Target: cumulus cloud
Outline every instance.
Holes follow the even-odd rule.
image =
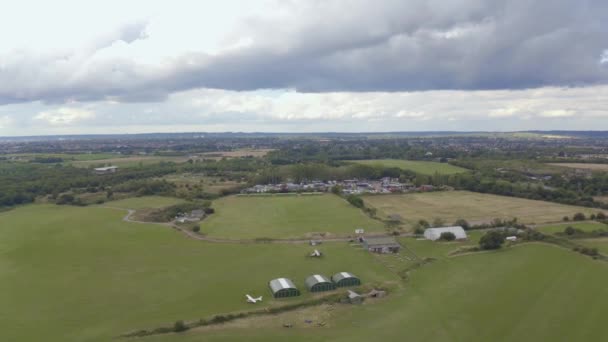
[[[34,120],[42,121],[51,125],[55,125],[59,126],[70,125],[93,118],[95,116],[94,112],[84,109],[76,108],[62,107],[54,110],[39,112],[34,118]]]
[[[191,89],[212,88],[229,90],[292,89],[302,92],[383,92],[443,90],[523,89],[550,86],[575,86],[605,84],[608,80],[605,51],[608,41],[608,3],[599,0],[555,1],[502,0],[490,1],[464,0],[390,0],[381,2],[368,0],[334,0],[330,1],[278,1],[269,15],[250,16],[240,21],[227,36],[226,48],[213,53],[199,51],[164,51],[158,63],[145,63],[129,54],[141,40],[154,45],[155,34],[146,30],[147,21],[139,21],[113,31],[74,51],[12,51],[0,56],[0,103],[38,101],[52,102],[109,100],[123,102],[163,101],[170,94]]]

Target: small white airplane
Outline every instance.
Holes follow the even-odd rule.
[[[251,296],[248,294],[246,294],[247,302],[251,303],[255,303],[263,301],[262,300],[262,296],[255,298]]]
[[[315,249],[310,255],[312,257],[321,257],[322,255],[323,254],[319,251]]]

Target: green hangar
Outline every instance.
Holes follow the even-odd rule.
[[[274,298],[278,298],[293,297],[300,295],[300,291],[296,288],[294,284],[290,279],[284,278],[278,278],[270,281],[269,286],[272,292]]]
[[[335,290],[336,288],[335,284],[332,283],[330,279],[324,276],[316,274],[317,275],[311,275],[310,277],[306,278],[305,283],[310,292],[319,292]]]
[[[338,287],[357,286],[361,285],[361,282],[359,278],[352,274],[347,272],[340,272],[333,275],[332,278],[333,283]]]

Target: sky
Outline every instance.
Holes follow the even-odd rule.
[[[608,129],[608,0],[326,0],[120,1],[22,0],[0,2],[0,136],[164,132],[262,132],[479,131],[547,130],[556,129],[589,130]]]

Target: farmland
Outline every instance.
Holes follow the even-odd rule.
[[[265,296],[264,304],[274,306],[284,302],[269,299],[268,280],[280,276],[291,277],[300,288],[306,276],[316,272],[330,275],[339,271],[349,270],[358,275],[367,283],[395,282],[398,278],[376,262],[372,256],[345,243],[325,243],[322,248],[326,255],[321,261],[304,257],[311,250],[308,245],[278,244],[272,246],[261,244],[213,244],[189,239],[175,231],[163,226],[131,223],[120,221],[125,212],[113,209],[41,205],[31,205],[0,214],[0,300],[6,309],[0,315],[0,328],[2,339],[8,341],[108,341],[119,334],[142,328],[152,328],[182,319],[196,319],[220,313],[252,309],[244,300],[245,293]],[[290,301],[305,300],[311,296],[304,290],[302,297]]]
[[[353,233],[356,228],[363,228],[369,231],[383,231],[383,226],[380,222],[373,220],[341,198],[333,195],[314,195],[284,196],[277,195],[273,196],[235,196],[225,197],[213,202],[213,206],[216,212],[201,223],[201,233],[216,237],[235,238],[283,238],[306,237],[312,232],[325,233],[332,235],[348,235]]]
[[[568,168],[579,169],[595,171],[608,171],[608,164],[604,164],[584,163],[550,163],[549,165],[564,167]]]
[[[159,156],[126,156],[124,157],[89,160],[81,160],[72,162],[70,163],[76,167],[91,167],[107,165],[113,165],[121,167],[133,167],[154,164],[162,162],[173,162],[178,163],[188,161],[187,157]]]
[[[360,160],[352,161],[350,162],[368,165],[376,165],[384,167],[395,167],[427,175],[432,175],[436,173],[448,175],[458,173],[467,172],[467,169],[451,165],[447,163],[444,163],[425,161],[399,160],[395,159],[379,159],[377,160]]]
[[[608,265],[560,248],[545,245],[531,244],[496,252],[447,258],[444,252],[460,244],[441,244],[405,239],[414,250],[436,257],[437,261],[411,272],[406,290],[395,293],[388,299],[357,307],[335,308],[326,319],[326,328],[309,328],[302,320],[296,321],[293,329],[285,329],[279,325],[285,318],[278,316],[273,320],[253,327],[230,325],[210,333],[204,329],[179,334],[142,339],[136,341],[225,341],[245,338],[251,341],[278,341],[288,339],[292,341],[365,341],[374,339],[428,341],[568,341],[601,340],[605,337],[604,317],[608,312],[608,289],[603,285],[608,279]],[[571,322],[574,324],[560,324],[556,322]],[[435,247],[445,251],[437,253]]]
[[[597,212],[597,210],[586,208],[518,198],[476,193],[464,191],[452,191],[450,192],[439,192],[398,195],[368,196],[364,197],[364,202],[372,207],[377,208],[380,214],[387,216],[393,214],[398,214],[408,223],[413,223],[423,219],[430,221],[436,218],[444,219],[448,224],[462,217],[472,223],[490,222],[494,218],[508,219],[516,217],[523,223],[543,223],[559,221],[566,215],[570,216],[578,212],[589,214]]]

